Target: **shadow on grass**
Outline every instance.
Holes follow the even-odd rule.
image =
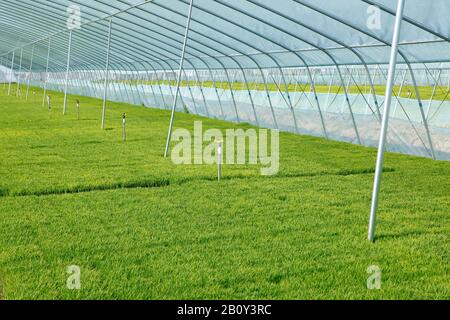
[[[94,140],[92,141],[86,141],[77,143],[77,144],[82,145],[98,144],[104,143],[102,142],[104,141]]]
[[[68,120],[74,122],[81,121],[99,121],[99,119],[89,118],[84,118],[80,117],[80,119],[70,119]]]
[[[59,187],[47,188],[39,190],[24,190],[11,193],[4,189],[0,189],[0,197],[13,196],[44,196],[51,195],[72,194],[96,191],[101,191],[119,189],[154,188],[165,187],[173,184],[180,185],[195,181],[217,181],[217,177],[213,176],[194,176],[188,177],[176,178],[172,180],[166,179],[155,179],[136,181],[115,182],[111,183],[70,187]],[[333,176],[341,176],[358,175],[373,174],[375,170],[371,168],[347,170],[340,170],[332,172],[302,172],[283,174],[279,174],[274,176],[244,175],[223,176],[220,180],[229,181],[241,179],[269,179],[310,177]],[[383,172],[394,172],[395,170],[391,168],[385,168]]]
[[[97,191],[102,191],[120,189],[148,188],[152,188],[168,186],[170,184],[169,180],[165,179],[157,179],[153,180],[133,181],[122,182],[118,182],[106,184],[90,185],[70,187],[63,187],[49,188],[40,190],[32,191],[20,191],[16,193],[12,194],[12,196],[42,196],[53,195],[72,194],[88,192]]]
[[[405,231],[403,232],[395,233],[383,234],[377,235],[375,239],[375,242],[379,240],[395,240],[403,238],[414,237],[422,236],[428,233],[424,232],[414,231]]]
[[[0,197],[3,197],[8,195],[9,193],[7,190],[0,188]]]

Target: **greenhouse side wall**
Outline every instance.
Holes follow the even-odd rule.
[[[330,91],[326,93],[316,92],[299,71],[294,72],[284,74],[289,82],[289,90],[282,90],[283,83],[274,81],[269,84],[276,89],[265,90],[257,85],[262,79],[249,71],[247,75],[248,86],[241,85],[239,89],[230,90],[223,82],[225,80],[216,74],[215,85],[211,85],[211,79],[206,77],[190,84],[190,80],[180,87],[180,98],[177,104],[177,111],[190,113],[235,122],[246,122],[262,127],[301,134],[314,136],[372,147],[377,147],[380,128],[380,116],[383,112],[384,95],[375,95],[366,87],[357,93],[344,94],[345,90],[341,89],[336,93]],[[436,159],[450,161],[450,101],[430,99],[419,104],[416,98],[396,97],[393,103],[389,125],[388,144],[388,151],[424,157],[432,157],[434,152]],[[167,75],[165,80],[160,79],[155,83],[137,74],[127,75],[112,72],[112,78],[108,86],[108,100],[164,109],[170,109],[173,103],[175,90],[173,74]],[[104,88],[104,71],[91,72],[72,73],[68,85],[68,93],[99,98],[103,98]],[[65,73],[49,74],[46,86],[49,90],[64,91]],[[339,81],[327,74],[315,77],[314,87],[328,82],[329,88],[339,87]],[[362,73],[356,81],[357,73],[348,75],[347,91],[353,82],[369,83]],[[422,84],[432,87],[433,83],[424,73],[417,72]],[[43,75],[35,74],[31,83],[36,86],[43,86]],[[399,86],[405,70],[400,69],[396,78]],[[241,82],[243,77],[233,76],[234,84]],[[298,86],[295,90],[289,91],[294,84]],[[379,82],[384,75],[378,74]],[[448,82],[446,77],[440,85]],[[275,75],[270,79],[277,80]],[[27,75],[21,75],[25,80]]]

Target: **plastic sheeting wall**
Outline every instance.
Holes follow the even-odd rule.
[[[189,113],[236,122],[247,122],[263,127],[278,129],[290,132],[321,137],[326,135],[329,139],[376,147],[379,138],[380,118],[374,103],[375,97],[370,94],[349,94],[351,111],[343,94],[334,94],[318,93],[319,111],[313,92],[289,92],[289,97],[286,92],[257,90],[235,90],[231,91],[226,89],[195,86],[181,86],[180,91],[181,99],[178,100],[177,111]],[[417,99],[398,98],[393,100],[388,138],[388,150],[401,153],[426,157],[432,157],[431,149],[434,149],[436,158],[442,160],[450,160],[450,101],[428,101],[423,103],[423,112],[430,131],[431,144],[428,137]],[[173,102],[175,87],[164,84],[156,85],[134,84],[132,85],[118,81],[109,83],[108,100],[164,109],[169,109]],[[102,98],[104,86],[100,76],[96,79],[70,80],[68,93]],[[47,89],[63,91],[64,78],[61,73],[59,77],[49,78]],[[384,96],[377,95],[376,99],[380,105],[379,114],[383,113]],[[38,80],[34,85],[43,85]]]
[[[13,72],[11,72],[11,69],[5,67],[0,65],[0,83],[9,83],[10,81],[15,82],[16,80],[16,78]]]

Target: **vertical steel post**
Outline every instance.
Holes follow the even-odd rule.
[[[429,116],[430,110],[432,106],[433,99],[435,95],[437,87],[438,87],[439,81],[439,80],[441,76],[442,69],[441,68],[438,72],[438,76],[437,78],[434,86],[432,92],[428,105],[427,112],[425,118],[425,120],[428,120]]]
[[[67,59],[67,64],[65,81],[64,88],[64,99],[63,112],[64,116],[66,114],[67,104],[67,93],[69,76],[70,66],[71,51],[72,39],[72,29],[69,33],[69,41]]]
[[[177,78],[176,89],[176,93],[174,99],[171,116],[166,145],[164,156],[164,158],[167,158],[168,151],[170,143],[173,126],[175,111],[179,93],[182,70],[184,61],[187,42],[189,34],[189,31],[192,13],[193,4],[193,0],[190,0],[188,15],[186,25],[185,34],[182,49],[179,68]]]
[[[107,47],[106,65],[104,87],[103,98],[102,119],[101,128],[104,129],[105,125],[105,117],[106,107],[107,91],[109,79],[109,73],[110,55],[111,41],[112,21],[112,17],[109,22],[108,40]]]
[[[33,63],[34,55],[35,45],[33,45],[31,55],[31,59],[29,71],[28,77],[28,81],[26,95],[26,99],[28,102],[29,90],[30,86],[31,78]]]
[[[327,98],[326,100],[325,109],[324,111],[326,112],[329,106],[329,99],[331,92],[332,87],[334,79],[335,73],[336,72],[334,68],[331,76],[330,81],[328,88]]]
[[[150,104],[156,106],[156,105],[160,106],[157,103],[158,100],[155,93],[153,86],[153,72],[150,78],[150,76],[147,70],[145,70],[146,76],[144,81],[143,79],[143,82],[146,87],[148,86],[153,95],[154,103]],[[152,80],[149,80],[150,79]]]
[[[420,92],[417,84],[413,70],[409,62],[407,62],[407,66],[410,72],[411,76],[412,83],[414,87],[417,101],[418,101],[420,113],[422,118],[423,124],[426,131],[427,137],[430,147],[430,152],[431,156],[435,161],[436,157],[433,144],[432,139],[427,120],[425,116],[423,105],[421,98]]]
[[[8,96],[10,96],[11,90],[11,86],[13,74],[14,63],[15,57],[15,51],[13,51],[12,59],[11,63],[10,74],[9,84],[8,91]]]
[[[400,86],[399,91],[397,95],[400,99],[401,98],[401,94],[403,89],[404,84],[405,84],[407,73],[406,69],[403,77],[402,82]],[[395,118],[396,111],[399,103],[398,99],[397,99],[392,113]]]
[[[210,114],[208,108],[208,107],[204,93],[203,88],[203,84],[194,65],[192,65],[193,67],[194,74],[197,80],[195,81],[201,86],[195,85],[198,87],[199,87],[205,108],[206,111],[209,118]],[[189,79],[187,82],[187,83],[189,87]]]
[[[316,89],[315,82],[315,74],[313,78],[310,68],[306,64],[306,69],[308,74],[308,78],[311,84],[313,91],[314,97],[318,110],[321,123],[324,136],[327,139],[329,139],[325,123],[324,118],[320,105]]]
[[[211,70],[207,65],[209,73],[212,81],[212,85],[217,97],[221,114],[222,118],[222,119],[226,119],[225,116],[221,100],[218,90],[218,89],[216,85],[216,81],[212,71]]]
[[[352,122],[355,132],[358,144],[362,146],[362,142],[360,138],[359,131],[358,131],[356,122],[350,101],[348,91],[344,81],[344,79],[341,71],[339,65],[336,64],[337,73],[338,73],[344,92],[346,102],[351,116]]]
[[[224,66],[224,71],[226,76],[227,82],[230,92],[234,108],[236,116],[237,123],[240,123],[239,115],[238,112],[235,97],[232,86],[228,71],[227,71]]]
[[[21,49],[19,65],[18,79],[18,83],[16,92],[16,96],[19,97],[20,87],[20,75],[22,67],[23,50],[23,46]]]
[[[193,101],[194,110],[196,114],[201,114],[198,111],[197,105],[195,101],[191,86],[189,85],[189,81],[187,81],[187,87],[191,97],[192,103]],[[207,108],[205,108],[207,118],[208,116],[209,118],[209,112]],[[188,79],[186,72],[184,72],[185,78]]]
[[[265,93],[268,103],[269,101],[269,106],[271,110],[271,114],[274,122],[275,129],[279,129],[278,124],[271,97],[269,90],[268,83],[267,85],[267,80],[262,69],[258,66],[257,66],[262,78],[264,86]],[[281,69],[280,67],[280,71],[281,73]]]
[[[404,4],[404,0],[398,0],[397,7],[397,12],[395,22],[390,59],[389,70],[385,95],[386,99],[381,128],[378,151],[373,191],[370,217],[368,231],[368,240],[373,242],[375,234],[376,214],[378,206],[379,195],[383,164],[384,160],[385,144],[386,140],[391,103],[395,72],[397,60],[398,46],[401,28],[401,23],[403,18]]]

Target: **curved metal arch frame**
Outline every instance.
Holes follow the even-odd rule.
[[[81,24],[83,26],[89,25],[115,16],[119,14],[125,13],[130,10],[134,8],[139,7],[145,5],[149,3],[149,0],[144,0],[144,1],[131,5],[127,8],[103,17],[95,17],[95,19],[89,21]],[[28,45],[48,39],[48,37],[52,37],[63,33],[67,31],[66,29],[63,29],[47,35],[37,40],[35,40],[27,44]],[[80,4],[79,2],[73,1],[71,1],[75,3]],[[5,53],[8,53],[12,51],[9,51]],[[84,3],[80,5],[85,5]]]
[[[118,15],[122,13],[128,12],[134,8],[138,8],[145,5],[145,4],[149,2],[143,2],[132,5],[125,3],[122,1],[120,2],[126,5],[130,5],[130,7],[123,9],[122,9],[119,11],[111,14],[106,17],[98,17],[95,15],[91,13],[89,13],[91,16],[96,18],[98,19],[95,19],[86,23],[86,24],[90,24],[100,20],[103,20],[111,16]],[[87,5],[84,3],[82,3],[74,1],[74,2],[79,4],[82,5]],[[96,12],[97,9],[95,8],[91,8],[93,12]],[[418,27],[421,27],[419,24]]]
[[[436,159],[435,153],[432,140],[427,121],[426,121],[422,102],[413,70],[409,61],[405,55],[399,47],[398,53],[402,58],[407,66],[414,86],[421,114],[421,116],[424,122],[424,126],[427,134],[427,138],[430,146],[430,150],[432,158]],[[368,32],[357,27],[353,24],[347,21],[338,18],[333,15],[315,7],[309,4],[306,4],[300,0],[292,0],[326,16],[347,26],[386,45],[387,46],[391,46],[392,44]]]
[[[344,85],[344,89],[346,100],[351,116],[353,125],[357,139],[358,143],[362,144],[359,133],[353,113],[351,105],[349,99],[347,90],[345,88],[344,82],[340,68],[333,56],[324,49],[319,47],[308,41],[296,35],[289,31],[283,29],[259,18],[232,7],[227,6],[230,8],[255,19],[278,30],[311,46],[316,48],[326,54],[330,59],[335,66],[337,70],[342,83]],[[322,126],[325,126],[324,122]],[[312,76],[310,79],[312,80]],[[322,118],[323,121],[323,117]]]
[[[283,14],[278,11],[271,11],[279,16],[284,18],[311,31],[340,45],[345,48],[349,50],[361,61],[368,76],[370,86],[379,119],[381,123],[381,115],[379,109],[379,105],[377,97],[375,91],[373,80],[370,74],[367,63],[363,58],[354,48],[350,47],[338,39],[322,32],[300,21],[291,18]],[[267,10],[270,9],[260,4],[257,4],[261,7]],[[251,3],[255,2],[252,0],[247,0]],[[312,80],[311,74],[308,75]],[[307,66],[308,70],[310,68]],[[314,90],[315,94],[317,92]]]

